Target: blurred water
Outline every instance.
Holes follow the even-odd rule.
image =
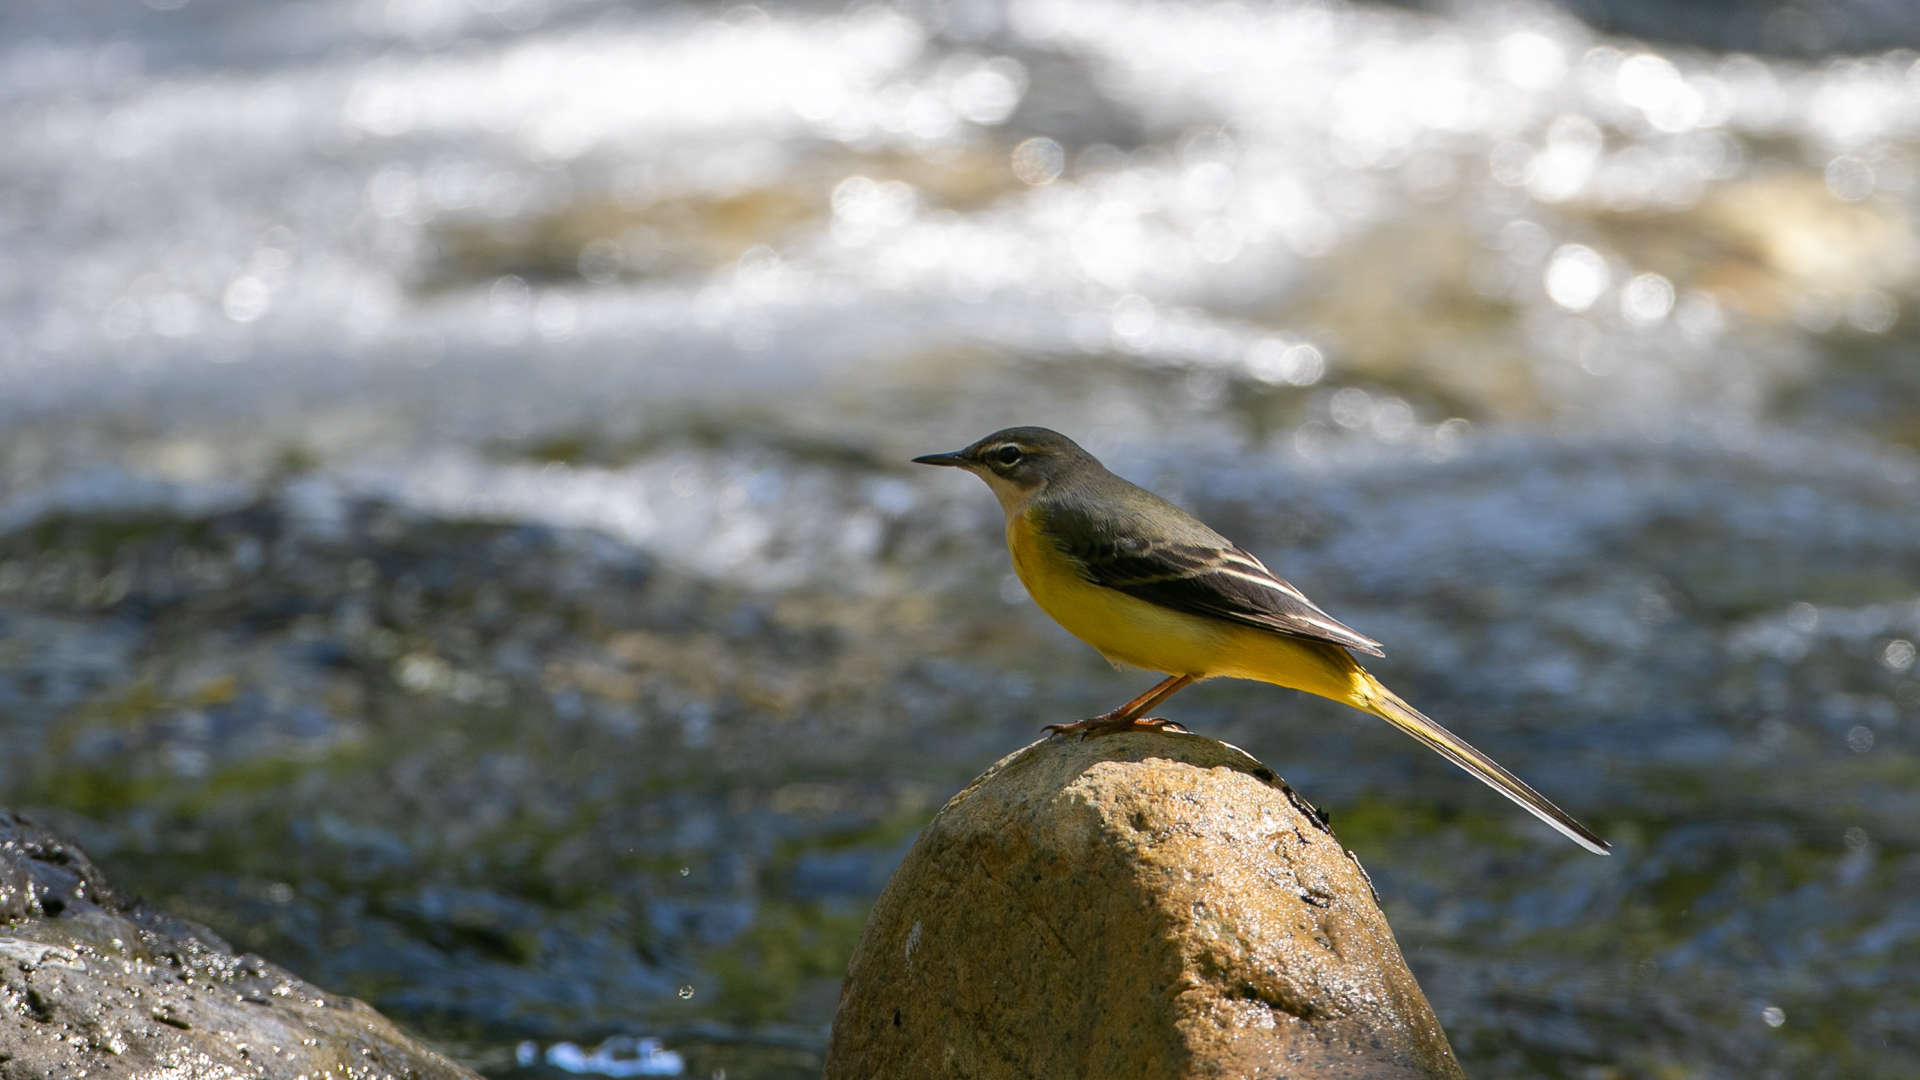
[[[994,506],[976,483],[902,464],[1016,421],[1061,427],[1125,474],[1197,509],[1390,651],[1379,673],[1616,842],[1614,859],[1588,857],[1380,724],[1267,688],[1214,683],[1181,696],[1173,715],[1260,755],[1322,807],[1371,869],[1408,954],[1473,1076],[1907,1076],[1920,1045],[1916,720],[1920,720],[1920,339],[1911,320],[1920,75],[1911,52],[1789,62],[1606,39],[1548,7],[1467,4],[1436,14],[1322,3],[1184,5],[1068,0],[806,8],[635,7],[592,0],[32,2],[0,11],[0,670],[0,798],[74,831],[117,879],[326,985],[362,996],[495,1075],[678,1060],[690,1076],[808,1076],[864,909],[937,804],[1044,723],[1091,713],[1139,690],[1041,617],[1008,574]]]

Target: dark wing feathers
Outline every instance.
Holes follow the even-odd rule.
[[[1360,635],[1323,612],[1292,585],[1270,572],[1258,559],[1235,546],[1133,538],[1094,539],[1083,536],[1076,541],[1056,534],[1067,554],[1077,561],[1089,581],[1164,607],[1192,614],[1224,619],[1293,636],[1324,641],[1375,656],[1384,656],[1379,643]]]

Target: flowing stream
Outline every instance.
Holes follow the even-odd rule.
[[[1252,751],[1322,808],[1361,859],[1470,1076],[1490,1078],[1907,1078],[1920,1054],[1920,324],[1916,309],[1920,56],[1899,50],[1793,60],[1708,49],[1883,47],[1805,9],[1660,46],[1605,35],[1546,5],[1468,2],[1434,12],[1334,3],[959,0],[758,7],[570,0],[16,0],[0,17],[0,801],[74,834],[117,882],[331,988],[360,996],[490,1076],[673,1075],[738,1079],[816,1076],[841,973],[868,904],[939,803],[1043,725],[1104,710],[1144,688],[1050,624],[1010,577],[997,506],[974,479],[905,463],[1017,422],[1065,430],[1121,473],[1195,510],[1388,651],[1380,676],[1614,842],[1612,859],[1590,856],[1374,719],[1263,685],[1210,683],[1174,699],[1167,715]],[[1643,4],[1621,22],[1662,33]]]

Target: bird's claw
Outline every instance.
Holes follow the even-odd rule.
[[[1165,718],[1149,717],[1126,719],[1109,716],[1100,716],[1072,723],[1047,725],[1043,729],[1049,737],[1058,736],[1077,735],[1084,739],[1130,731],[1147,731],[1188,733],[1188,729],[1178,723]]]

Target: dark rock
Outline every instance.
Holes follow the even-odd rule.
[[[1037,1077],[1162,1080],[1175,1077],[1460,1078],[1462,1073],[1423,995],[1406,967],[1363,871],[1311,808],[1259,762],[1229,745],[1191,735],[1131,733],[1090,740],[1045,739],[1004,759],[950,801],[925,831],[879,899],[849,966],[825,1070],[827,1080]]]
[[[365,1080],[478,1080],[470,1071],[411,1040],[366,1004],[323,991],[254,955],[239,955],[210,931],[115,893],[80,848],[26,819],[0,808],[0,1080],[43,1080],[54,1077],[163,1076],[177,1080],[337,1076]]]

